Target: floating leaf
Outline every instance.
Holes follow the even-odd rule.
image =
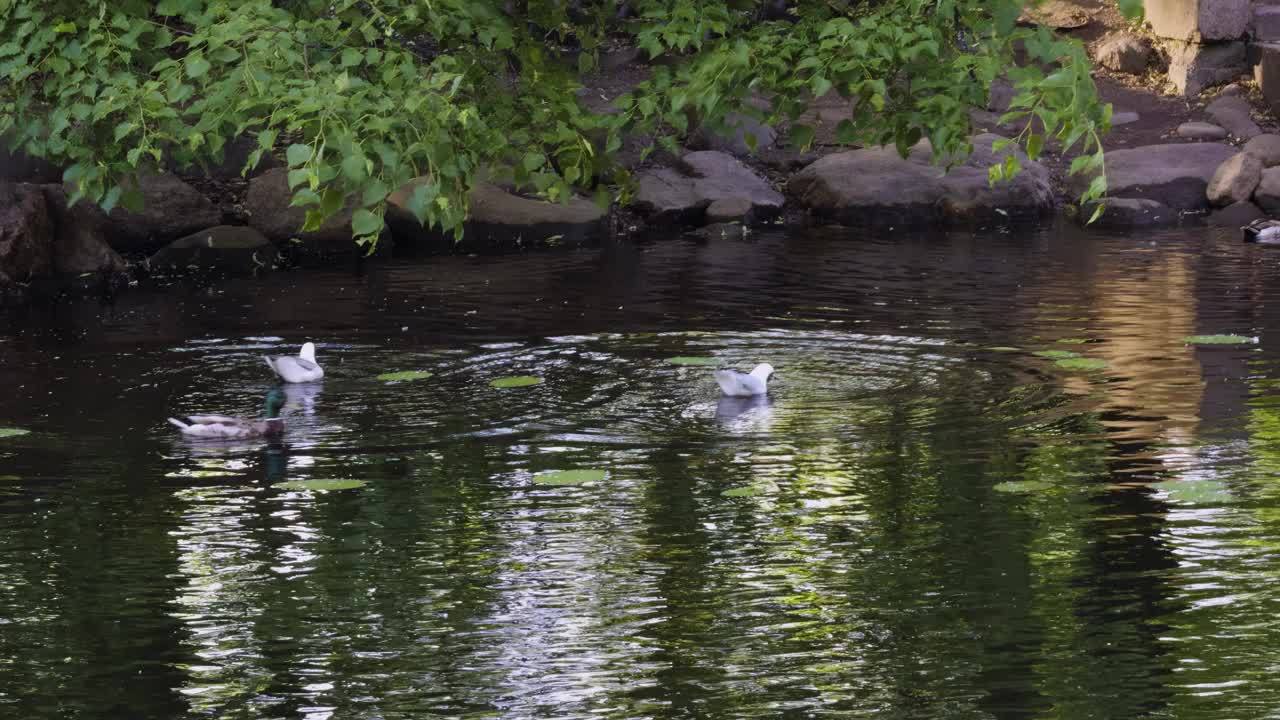
[[[720,360],[716,358],[706,357],[696,357],[680,356],[678,357],[667,358],[667,362],[671,364],[687,366],[718,366],[722,364]]]
[[[987,349],[994,352],[1010,353],[1015,352],[1019,352],[1022,350],[1020,348],[1007,346],[996,346],[990,347]]]
[[[1054,485],[1044,481],[1009,481],[994,485],[992,489],[999,492],[1015,493],[1030,492],[1038,492],[1052,489]]]
[[[318,491],[322,492],[355,489],[367,485],[366,481],[351,479],[315,479],[309,480],[287,481],[273,484],[272,487],[284,490],[311,491]]]
[[[586,483],[603,481],[607,476],[607,472],[603,470],[581,469],[579,470],[563,470],[540,473],[534,476],[533,480],[535,484],[555,486],[577,485]]]
[[[426,371],[401,371],[381,374],[377,376],[377,380],[392,382],[420,380],[432,377],[433,373]]]
[[[1183,341],[1188,344],[1207,345],[1227,345],[1250,344],[1254,342],[1254,339],[1246,336],[1227,334],[1219,335],[1196,335],[1184,337]]]
[[[187,470],[172,471],[165,474],[166,478],[198,479],[205,480],[214,478],[237,479],[242,478],[243,476],[226,470],[212,469],[191,469]]]
[[[1085,344],[1091,342],[1091,340],[1086,338],[1062,338],[1054,341],[1061,344]]]
[[[539,385],[544,382],[544,378],[533,376],[516,376],[512,377],[506,377],[491,381],[490,386],[497,388],[515,388]]]
[[[732,488],[722,491],[721,496],[730,498],[743,497],[752,497],[760,495],[777,488],[771,483],[758,483],[752,485]]]
[[[1221,481],[1213,480],[1168,480],[1163,482],[1152,484],[1152,488],[1167,494],[1170,501],[1178,503],[1195,504],[1226,504],[1236,502],[1236,497],[1232,495]]]
[[[1049,359],[1060,360],[1081,357],[1078,353],[1062,350],[1043,350],[1032,353],[1036,356]]]
[[[1060,367],[1068,370],[1086,372],[1096,371],[1101,370],[1107,367],[1107,361],[1093,358],[1076,357],[1057,360],[1055,364]]]
[[[0,438],[14,437],[29,434],[30,431],[22,428],[0,427]]]

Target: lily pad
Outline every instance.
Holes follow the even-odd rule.
[[[1033,355],[1044,358],[1058,360],[1077,358],[1081,356],[1077,353],[1064,350],[1044,350],[1034,352]]]
[[[687,366],[720,366],[722,363],[719,359],[710,357],[700,357],[681,356],[677,357],[668,358],[667,362],[671,364]]]
[[[776,487],[769,483],[758,483],[756,484],[733,488],[722,491],[721,496],[730,498],[745,497],[754,497],[768,492]]]
[[[1054,485],[1044,481],[1032,481],[1010,481],[997,484],[992,487],[994,491],[1011,493],[1038,492],[1052,489]]]
[[[1159,483],[1155,483],[1149,486],[1166,494],[1170,501],[1182,504],[1207,504],[1216,505],[1233,503],[1237,498],[1229,492],[1224,483],[1216,480],[1167,480]]]
[[[513,388],[533,386],[543,384],[544,378],[533,376],[512,376],[491,381],[490,386],[497,388]]]
[[[399,372],[384,373],[377,376],[377,380],[391,382],[421,380],[432,377],[433,373],[426,371],[401,371]]]
[[[1189,344],[1204,345],[1230,345],[1251,344],[1254,342],[1254,338],[1239,335],[1227,334],[1221,334],[1219,335],[1199,335],[1187,336],[1183,338],[1184,342]]]
[[[1101,359],[1081,357],[1067,358],[1058,360],[1054,363],[1058,366],[1068,370],[1084,372],[1089,372],[1101,370],[1107,367],[1107,362]]]
[[[575,485],[603,481],[607,476],[607,472],[603,470],[585,469],[577,470],[563,470],[540,473],[534,476],[533,482],[540,485],[559,486]]]
[[[0,438],[14,437],[29,434],[30,431],[22,428],[0,427]]]
[[[1088,338],[1062,338],[1055,341],[1056,343],[1063,344],[1071,344],[1076,345],[1085,344],[1091,342]]]
[[[1012,353],[1015,352],[1019,352],[1022,350],[1020,348],[1008,346],[994,346],[987,349],[994,352]]]
[[[273,484],[272,487],[284,490],[313,491],[318,491],[322,492],[355,489],[367,485],[366,481],[351,479],[315,479],[309,480],[287,481]]]

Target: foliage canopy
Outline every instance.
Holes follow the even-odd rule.
[[[969,108],[985,105],[992,81],[1005,75],[1018,91],[1007,119],[1027,121],[1017,140],[1036,158],[1048,137],[1084,149],[1072,171],[1093,171],[1102,164],[1101,139],[1109,127],[1110,108],[1099,102],[1081,45],[1017,23],[1026,0],[797,0],[782,14],[775,0],[324,0],[0,0],[0,133],[25,152],[67,165],[64,179],[105,208],[138,205],[137,174],[219,161],[229,141],[248,133],[259,142],[246,170],[266,152],[287,162],[294,204],[308,206],[307,229],[349,204],[356,207],[352,228],[366,242],[380,232],[388,195],[413,177],[424,177],[407,204],[421,222],[460,232],[468,190],[486,169],[499,168],[553,201],[583,189],[605,196],[625,178],[612,159],[627,133],[655,134],[669,142],[689,129],[691,117],[715,128],[733,111],[792,122],[792,142],[805,147],[814,141],[813,129],[797,122],[810,98],[835,91],[849,101],[853,114],[836,128],[840,142],[894,144],[903,150],[925,136],[943,156],[962,157],[969,152]],[[620,39],[667,60],[608,113],[592,112],[578,97],[582,77],[596,70],[602,47]],[[1016,159],[990,170],[993,181],[1017,171]],[[766,111],[745,104],[752,96],[770,100]],[[1141,0],[1120,0],[1128,13],[1138,13]],[[1087,191],[1094,198],[1106,191],[1101,179]]]

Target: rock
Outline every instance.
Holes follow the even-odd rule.
[[[360,252],[360,248],[354,242],[351,227],[352,207],[345,208],[329,218],[319,230],[301,232],[306,216],[306,208],[289,206],[293,195],[287,184],[287,168],[275,168],[251,179],[245,201],[245,207],[249,214],[249,224],[275,243],[285,243],[296,237],[301,240],[302,252],[323,255],[335,254],[346,255]],[[213,221],[202,226],[207,227],[219,224]]]
[[[706,207],[716,200],[743,197],[751,202],[754,214],[758,217],[774,216],[781,210],[784,198],[765,181],[731,155],[716,150],[688,153],[674,166],[642,171],[637,178],[638,187],[633,204],[637,210],[649,216],[652,221],[699,222],[704,214]]]
[[[176,172],[204,174],[212,178],[223,180],[238,180],[241,176],[249,157],[260,147],[255,133],[246,133],[233,138],[222,146],[221,159],[213,161],[204,167],[194,163],[188,167],[179,167],[177,163],[171,163],[170,169]],[[249,175],[257,174],[276,167],[281,167],[281,163],[269,153],[264,153],[253,168],[249,169]]]
[[[1280,215],[1280,166],[1266,169],[1262,172],[1260,182],[1254,193],[1254,202],[1265,212],[1271,216]]]
[[[1212,206],[1223,207],[1235,203],[1249,200],[1260,181],[1263,168],[1260,160],[1250,153],[1240,152],[1220,165],[1211,179],[1207,188],[1207,198]]]
[[[1254,68],[1255,79],[1259,86],[1263,95],[1274,114],[1280,114],[1280,42],[1256,43],[1253,47],[1258,54],[1258,58]]]
[[[1117,127],[1133,123],[1138,121],[1140,117],[1137,112],[1129,111],[1121,111],[1113,113],[1111,120],[1112,127]]]
[[[1220,97],[1206,107],[1206,112],[1213,118],[1214,122],[1224,128],[1232,135],[1242,140],[1248,140],[1262,133],[1261,129],[1253,120],[1251,116],[1251,106],[1244,97],[1230,96]]]
[[[170,241],[201,228],[219,224],[222,216],[210,200],[184,181],[169,173],[143,177],[138,184],[143,197],[143,206],[140,212],[132,212],[118,206],[109,215],[111,222],[107,227],[108,241],[113,249],[123,252],[152,251]]]
[[[713,223],[696,230],[692,234],[706,240],[731,239],[732,240],[743,239],[747,233],[747,227],[740,223]]]
[[[1126,230],[1141,227],[1153,227],[1177,224],[1179,219],[1178,213],[1161,203],[1150,199],[1120,198],[1107,198],[1104,211],[1090,227],[1101,229],[1121,229]],[[1093,214],[1097,205],[1086,205],[1079,216],[1080,223],[1086,223]]]
[[[1245,34],[1250,20],[1250,0],[1144,0],[1145,17],[1155,34],[1160,37],[1191,42],[1238,39]]]
[[[987,168],[999,158],[992,148],[999,135],[985,134],[974,137],[974,155],[947,174],[930,162],[931,149],[927,141],[920,141],[905,160],[891,147],[868,148],[825,156],[791,178],[787,191],[814,214],[858,225],[915,227],[934,224],[1004,223],[1012,220],[1042,217],[1053,209],[1053,195],[1046,168],[1028,160],[1016,146],[1002,151],[999,157],[1015,151],[1024,169],[1013,181],[988,185]]]
[[[112,284],[121,279],[126,270],[126,263],[107,241],[109,227],[106,217],[97,207],[85,201],[70,205],[64,188],[58,184],[49,184],[42,187],[54,230],[53,257],[54,271],[61,276],[62,282],[88,286]]]
[[[1108,193],[1115,197],[1157,200],[1175,211],[1200,211],[1208,208],[1206,192],[1208,184],[1221,164],[1236,154],[1236,148],[1220,143],[1185,143],[1143,146],[1135,148],[1109,151],[1106,158],[1106,170],[1108,181]],[[1068,182],[1071,194],[1078,195],[1084,191],[1093,178],[1082,173],[1070,177]]]
[[[37,186],[0,183],[0,298],[20,298],[27,295],[28,287],[34,285],[41,289],[50,281],[53,270],[52,244],[53,229],[44,195]]]
[[[1001,114],[1007,112],[1011,105],[1013,99],[1018,94],[1016,90],[1008,80],[1001,78],[997,78],[990,87],[986,109]]]
[[[1280,7],[1272,5],[1262,5],[1254,8],[1252,22],[1251,34],[1254,39],[1260,41],[1273,41],[1280,40]]]
[[[0,182],[19,182],[43,184],[61,182],[62,170],[53,164],[45,160],[32,157],[23,152],[9,149],[4,143],[0,141]]]
[[[1244,42],[1228,42],[1205,45],[1170,40],[1166,45],[1170,58],[1168,76],[1178,92],[1186,96],[1196,95],[1208,87],[1231,82],[1248,70]]]
[[[1081,28],[1090,22],[1090,14],[1076,4],[1067,0],[1044,0],[1034,7],[1026,8],[1018,20],[1024,24],[1039,25],[1056,30],[1069,30]]]
[[[1094,57],[1097,63],[1114,71],[1132,74],[1141,74],[1145,72],[1151,56],[1151,48],[1142,38],[1129,34],[1119,34],[1106,39],[1095,48]]]
[[[737,222],[746,223],[750,220],[753,208],[750,199],[743,197],[716,199],[706,209],[705,219],[706,223],[716,223]]]
[[[724,152],[737,156],[747,156],[757,151],[772,148],[776,142],[776,131],[771,127],[743,114],[731,113],[725,119],[726,128],[718,131],[706,126],[699,127],[689,138],[688,146],[692,149]],[[754,151],[748,142],[748,134],[754,138],[755,146]]]
[[[1280,165],[1280,135],[1268,134],[1262,134],[1251,139],[1243,146],[1243,150],[1257,157],[1261,162],[1264,169]]]
[[[565,204],[515,195],[492,183],[480,182],[469,195],[470,214],[464,228],[463,248],[470,250],[512,249],[540,245],[579,245],[605,237],[608,230],[608,211],[591,201],[577,196]],[[432,228],[423,228],[406,206],[417,181],[412,181],[390,196],[386,219],[399,248],[402,244],[430,251],[453,251],[458,249],[452,237]]]
[[[1226,227],[1242,227],[1256,220],[1266,218],[1266,214],[1256,205],[1252,202],[1242,201],[1214,211],[1208,216],[1207,221],[1210,225]]]
[[[1180,125],[1176,130],[1176,134],[1183,138],[1202,140],[1219,140],[1227,138],[1228,132],[1220,126],[1204,122],[1188,122]]]
[[[151,256],[147,264],[154,270],[173,272],[193,271],[232,274],[248,274],[274,265],[278,255],[276,248],[262,233],[250,227],[221,225],[197,232],[172,242]]]

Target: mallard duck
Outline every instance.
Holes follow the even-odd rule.
[[[290,383],[301,383],[318,381],[324,377],[324,371],[316,361],[315,346],[312,342],[305,342],[297,356],[263,356],[267,364],[284,381]]]
[[[284,432],[284,421],[280,414],[285,402],[283,394],[278,388],[274,388],[266,395],[265,408],[265,419],[255,420],[218,415],[192,415],[184,418],[185,422],[176,418],[169,418],[168,422],[179,428],[184,435],[195,438],[219,439],[223,438],[278,437]]]
[[[719,369],[715,371],[715,378],[724,395],[734,397],[746,397],[766,394],[767,390],[767,383],[774,372],[773,367],[767,363],[757,365],[750,373],[745,373],[732,369]]]
[[[1280,244],[1280,221],[1265,219],[1257,220],[1242,228],[1244,242],[1255,242],[1265,244]]]

